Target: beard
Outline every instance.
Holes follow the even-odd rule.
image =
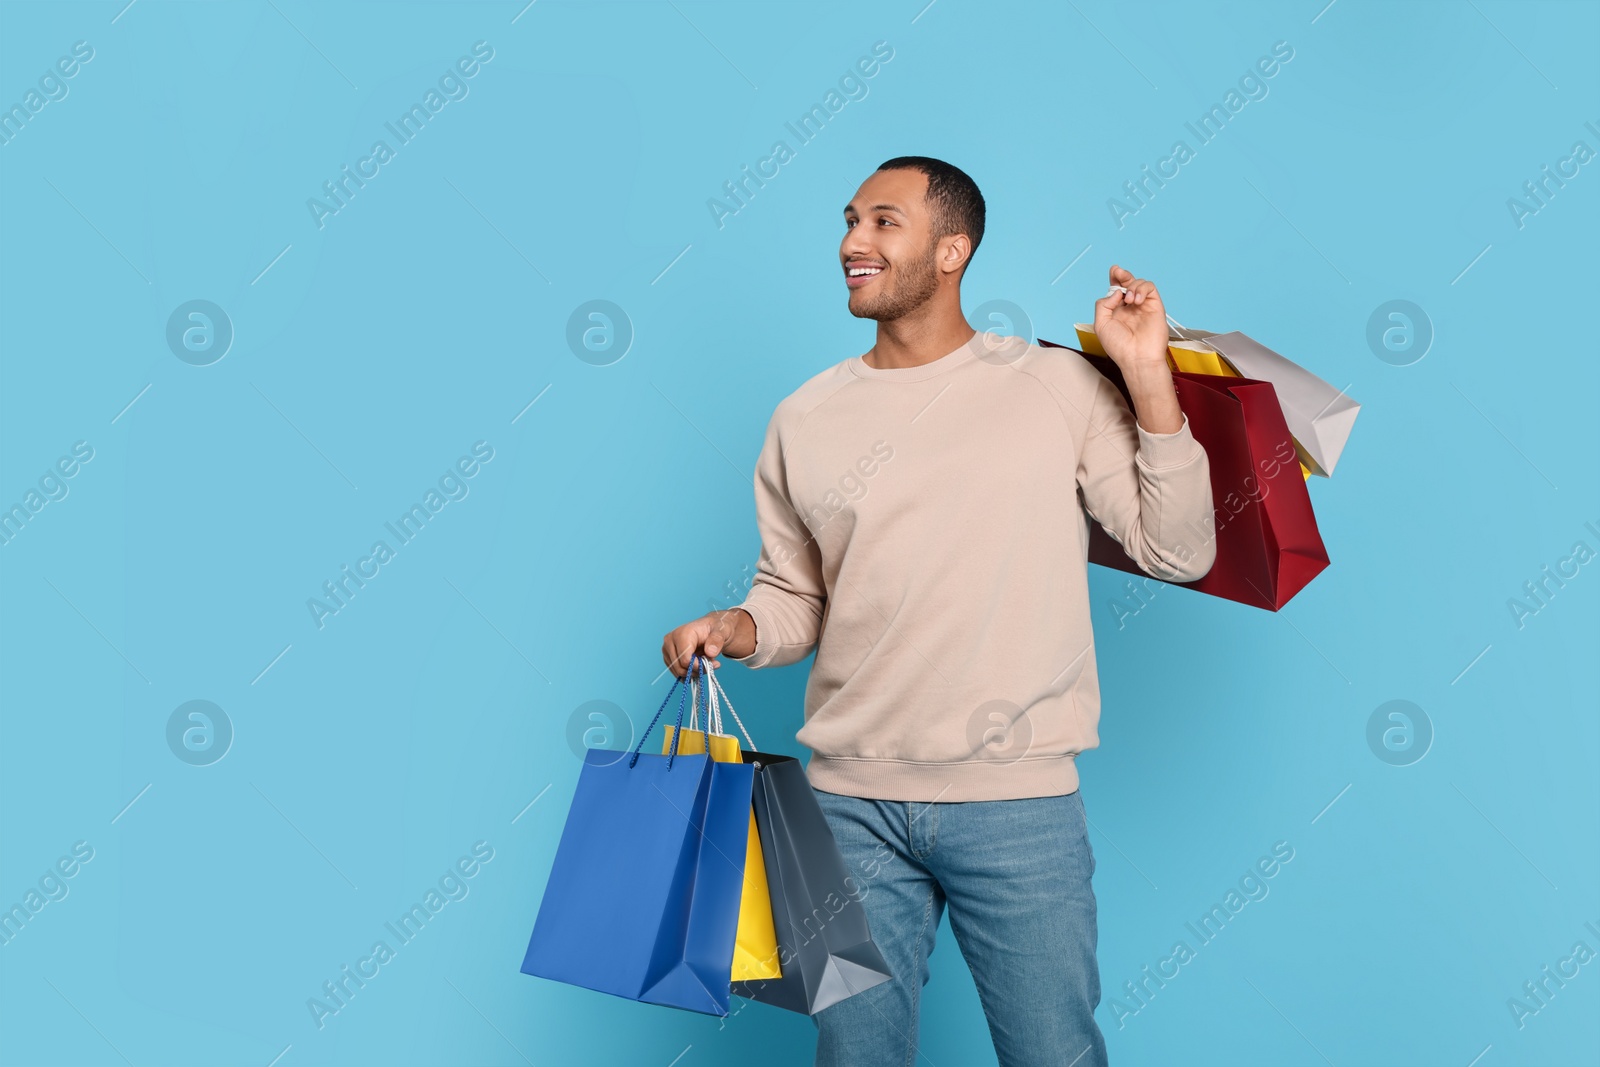
[[[890,265],[897,276],[885,287],[874,287],[877,291],[870,296],[863,290],[852,291],[848,308],[855,317],[884,321],[892,321],[917,310],[931,299],[938,287],[938,277],[935,264],[936,242],[930,239],[924,253],[915,260],[902,265]]]

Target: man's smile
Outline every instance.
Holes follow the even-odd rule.
[[[847,284],[850,288],[858,288],[867,284],[886,269],[882,264],[864,261],[845,264],[845,269]]]

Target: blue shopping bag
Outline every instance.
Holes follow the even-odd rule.
[[[729,1013],[730,973],[741,901],[754,776],[750,764],[717,762],[703,755],[658,755],[641,751],[681,679],[668,693],[629,761],[608,750],[590,749],[586,756],[522,967],[521,972],[636,1000],[722,1016]],[[682,735],[684,695],[680,693],[676,738]]]

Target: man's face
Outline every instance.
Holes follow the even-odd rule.
[[[937,290],[941,276],[936,262],[937,248],[925,199],[927,177],[915,169],[875,171],[861,186],[843,213],[847,231],[839,249],[849,293],[849,312],[858,317],[890,322],[923,306]]]

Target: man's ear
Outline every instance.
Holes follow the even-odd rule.
[[[939,266],[942,272],[960,274],[971,254],[971,242],[965,234],[953,234],[940,240]]]

